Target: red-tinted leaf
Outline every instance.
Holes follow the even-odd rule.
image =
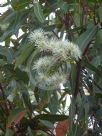
[[[67,132],[68,132],[69,124],[68,120],[63,120],[65,121],[62,121],[57,124],[56,131],[56,136],[66,136]]]
[[[16,125],[22,120],[26,113],[24,112],[26,111],[22,111],[18,113],[14,116],[10,117],[9,116],[9,120],[7,124],[7,128],[11,127],[13,123],[15,125]],[[10,119],[11,119],[11,120],[10,121]]]

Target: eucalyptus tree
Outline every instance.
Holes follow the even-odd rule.
[[[49,135],[51,136],[58,135],[56,124],[58,122],[68,120],[66,135],[71,136],[83,136],[87,135],[92,136],[102,136],[102,73],[102,35],[102,4],[101,0],[54,0],[56,1],[48,0],[7,0],[7,2],[0,5],[0,7],[8,7],[6,11],[0,14],[0,44],[1,42],[0,51],[0,136],[27,136],[25,135],[34,136],[44,136]],[[65,96],[70,96],[70,106],[66,109],[66,103],[69,103]],[[61,89],[61,84],[63,84],[63,89]]]

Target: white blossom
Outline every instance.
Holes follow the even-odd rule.
[[[29,36],[29,41],[33,43],[38,44],[43,40],[45,39],[44,32],[42,29],[37,29],[32,32],[31,33]]]
[[[47,71],[47,70],[52,64],[54,60],[55,59],[51,56],[47,56],[40,58],[36,61],[34,62],[33,69],[37,71],[38,71],[38,73],[42,71],[44,72]]]
[[[40,51],[50,51],[51,50],[49,46],[49,41],[48,40],[47,33],[46,33],[41,29],[36,29],[38,30],[34,30],[34,32],[32,32],[29,36],[29,40],[31,43],[35,43],[35,45],[39,50]]]
[[[80,58],[81,58],[81,52],[78,46],[75,44],[69,41],[65,40],[64,41],[54,38],[48,38],[48,37],[45,32],[41,29],[37,29],[39,30],[36,30],[30,34],[29,39],[31,43],[35,43],[34,44],[40,52],[48,52],[50,51],[51,53],[52,54],[48,55],[45,53],[45,56],[38,59],[33,63],[32,70],[36,73],[34,79],[35,83],[40,87],[46,88],[46,87],[51,89],[54,88],[54,89],[59,87],[61,83],[64,83],[68,77],[67,78],[66,75],[68,76],[70,71],[70,63],[73,62],[74,62]],[[51,74],[53,75],[49,74],[50,69],[50,67],[51,69],[54,65],[57,69]],[[63,68],[65,68],[64,63],[68,65],[67,68],[67,73],[66,70]],[[61,61],[61,66],[58,66],[58,63],[59,65]],[[58,67],[56,67],[57,65]]]
[[[71,42],[66,40],[64,41],[54,38],[50,39],[49,40],[47,36],[44,35],[46,34],[42,29],[38,29],[36,30],[30,34],[29,38],[32,43],[35,43],[35,46],[41,51],[48,51],[52,52],[54,56],[63,60],[67,61],[69,58],[69,60],[73,59],[78,60],[80,57],[81,59],[81,53],[79,47],[75,44]]]
[[[66,41],[58,40],[51,40],[50,43],[50,47],[52,47],[52,51],[55,57],[58,57],[66,61],[66,60],[71,59],[79,60],[77,59],[81,58],[81,53],[78,46],[71,42],[64,40]]]
[[[37,82],[39,86],[40,87],[46,89],[44,88],[50,89],[54,89],[52,88],[56,89],[54,88],[59,88],[60,84],[65,82],[66,80],[66,75],[62,73],[63,74],[61,74],[57,72],[53,75],[52,76],[48,76],[43,73],[39,73],[38,78],[38,82]]]
[[[67,51],[68,55],[73,58],[77,60],[80,58],[81,58],[81,52],[78,46],[75,44],[71,42],[68,43]]]
[[[69,44],[65,41],[59,40],[54,40],[50,42],[50,46],[52,46],[52,51],[54,56],[59,58],[62,59],[66,60],[67,57],[66,52],[67,44]]]

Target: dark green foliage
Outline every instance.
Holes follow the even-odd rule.
[[[0,15],[0,43],[4,42],[4,46],[0,46],[0,135],[3,136],[46,136],[52,127],[54,129],[54,123],[68,119],[70,123],[69,129],[68,136],[84,136],[85,131],[90,136],[101,136],[102,132],[102,6],[102,0],[39,0],[39,3],[35,0],[7,0],[7,3],[0,5],[0,7],[4,7],[10,5],[10,7],[7,11]],[[58,39],[62,38],[64,33],[66,33],[65,39],[77,43],[82,53],[82,57],[78,60],[71,64],[71,71],[69,71],[65,87],[62,92],[59,88],[55,89],[50,88],[50,90],[42,89],[35,85],[35,74],[31,69],[34,61],[41,57],[45,56],[46,52],[41,53],[36,49],[35,45],[29,42],[29,34],[37,28],[42,28],[46,32],[51,32],[51,35],[48,37],[55,37]],[[65,111],[66,103],[66,99],[65,99],[68,94],[71,95],[71,103],[67,111]],[[55,18],[50,19],[49,15],[53,12],[55,14]],[[54,71],[51,74],[58,68],[60,64],[48,71]],[[89,128],[90,123],[93,129]],[[51,56],[51,51],[47,55]],[[60,32],[60,35],[57,33]]]

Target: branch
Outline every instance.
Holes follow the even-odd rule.
[[[76,98],[79,91],[80,81],[81,72],[82,66],[81,67],[82,60],[80,59],[77,63],[77,70],[76,83],[74,94],[74,98]],[[83,52],[82,57],[83,58],[86,54],[92,41],[90,41],[88,45],[86,47]]]
[[[77,64],[77,70],[76,83],[74,94],[74,98],[76,98],[79,91],[80,81],[81,69],[81,59],[80,59]]]
[[[90,45],[92,42],[93,41],[90,41],[84,50],[82,56],[83,58],[85,56],[88,50]]]
[[[52,30],[53,34],[58,38],[56,39],[60,39],[56,33]]]

